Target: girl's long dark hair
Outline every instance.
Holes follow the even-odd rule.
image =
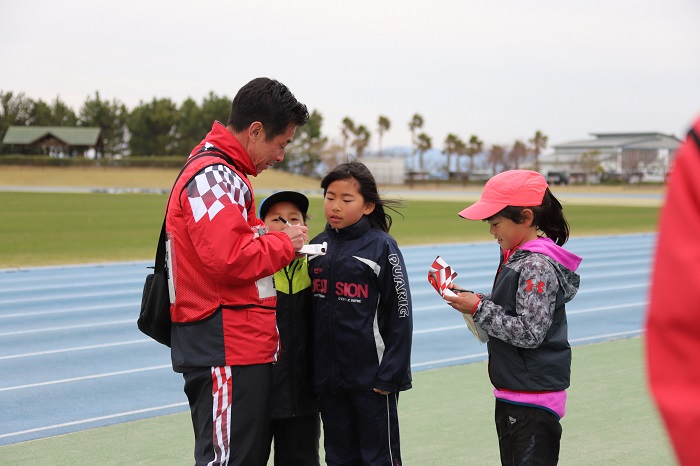
[[[532,210],[534,215],[532,224],[558,245],[563,246],[569,238],[569,225],[564,215],[562,205],[558,200],[551,192],[549,188],[547,188],[541,205],[532,207],[510,206],[505,208],[497,214],[509,219],[518,224],[523,223],[525,219],[522,214],[523,209],[527,208]]]
[[[392,225],[392,217],[385,212],[385,208],[393,211],[401,215],[395,208],[403,206],[399,201],[389,200],[384,200],[380,197],[375,180],[369,169],[363,163],[356,161],[351,161],[337,166],[322,179],[321,184],[325,197],[329,185],[335,181],[342,180],[346,180],[351,178],[357,181],[360,193],[363,197],[365,202],[369,202],[374,203],[375,207],[373,211],[367,216],[372,227],[376,228],[388,233]]]

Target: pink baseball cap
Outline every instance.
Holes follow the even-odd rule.
[[[537,206],[541,205],[548,185],[544,177],[539,172],[528,170],[511,170],[500,173],[491,178],[485,185],[479,201],[463,210],[457,215],[472,220],[483,220],[496,214],[508,206]]]

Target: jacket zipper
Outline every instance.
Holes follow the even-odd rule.
[[[296,361],[294,348],[290,348],[293,350],[287,352],[289,356],[290,384],[289,383],[290,391],[291,410],[292,416],[295,416],[297,412],[296,385]],[[297,261],[293,261],[292,264],[284,269],[288,282],[289,300],[293,305],[294,301],[293,278],[298,269],[295,266],[297,265]],[[295,339],[295,317],[291,313],[291,309],[283,311],[288,313],[289,330],[290,338],[286,345],[294,347],[292,343]]]
[[[329,373],[331,391],[335,393],[336,383],[335,371],[336,361],[336,356],[334,351],[328,351],[331,356],[330,367],[330,375]],[[329,310],[328,320],[329,332],[329,343],[332,345],[335,340],[333,329],[333,315],[337,302],[329,300],[332,304]],[[338,247],[334,244],[332,249],[329,247],[328,249],[333,251],[333,253],[329,266],[330,271],[328,281],[328,287],[332,283],[332,279],[336,257],[338,252]],[[339,239],[340,230],[334,229],[337,236],[334,242],[339,243]],[[330,294],[331,290],[327,290],[327,293]]]

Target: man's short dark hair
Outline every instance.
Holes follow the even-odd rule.
[[[307,122],[309,115],[307,107],[298,101],[287,87],[278,81],[267,78],[261,77],[252,80],[241,88],[233,99],[231,110],[227,124],[233,127],[234,131],[239,132],[243,131],[256,121],[261,122],[266,134],[266,140],[271,140],[286,131],[290,123],[301,126]]]

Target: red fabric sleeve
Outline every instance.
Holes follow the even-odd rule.
[[[650,387],[668,431],[680,463],[684,465],[697,464],[700,458],[700,444],[698,437],[700,430],[700,299],[697,294],[700,290],[700,149],[690,135],[678,152],[672,171],[665,204],[662,210],[647,320],[647,341],[646,354]],[[700,118],[694,124],[695,133],[700,135]]]
[[[188,197],[188,189],[182,190],[181,201],[189,235],[205,270],[215,282],[227,285],[239,285],[253,282],[261,278],[272,275],[290,263],[295,254],[291,240],[286,234],[277,232],[258,235],[257,228],[248,224],[248,217],[255,215],[246,211],[242,203],[228,202],[225,197],[220,197],[224,202],[221,210],[209,209],[203,216],[195,215]]]

